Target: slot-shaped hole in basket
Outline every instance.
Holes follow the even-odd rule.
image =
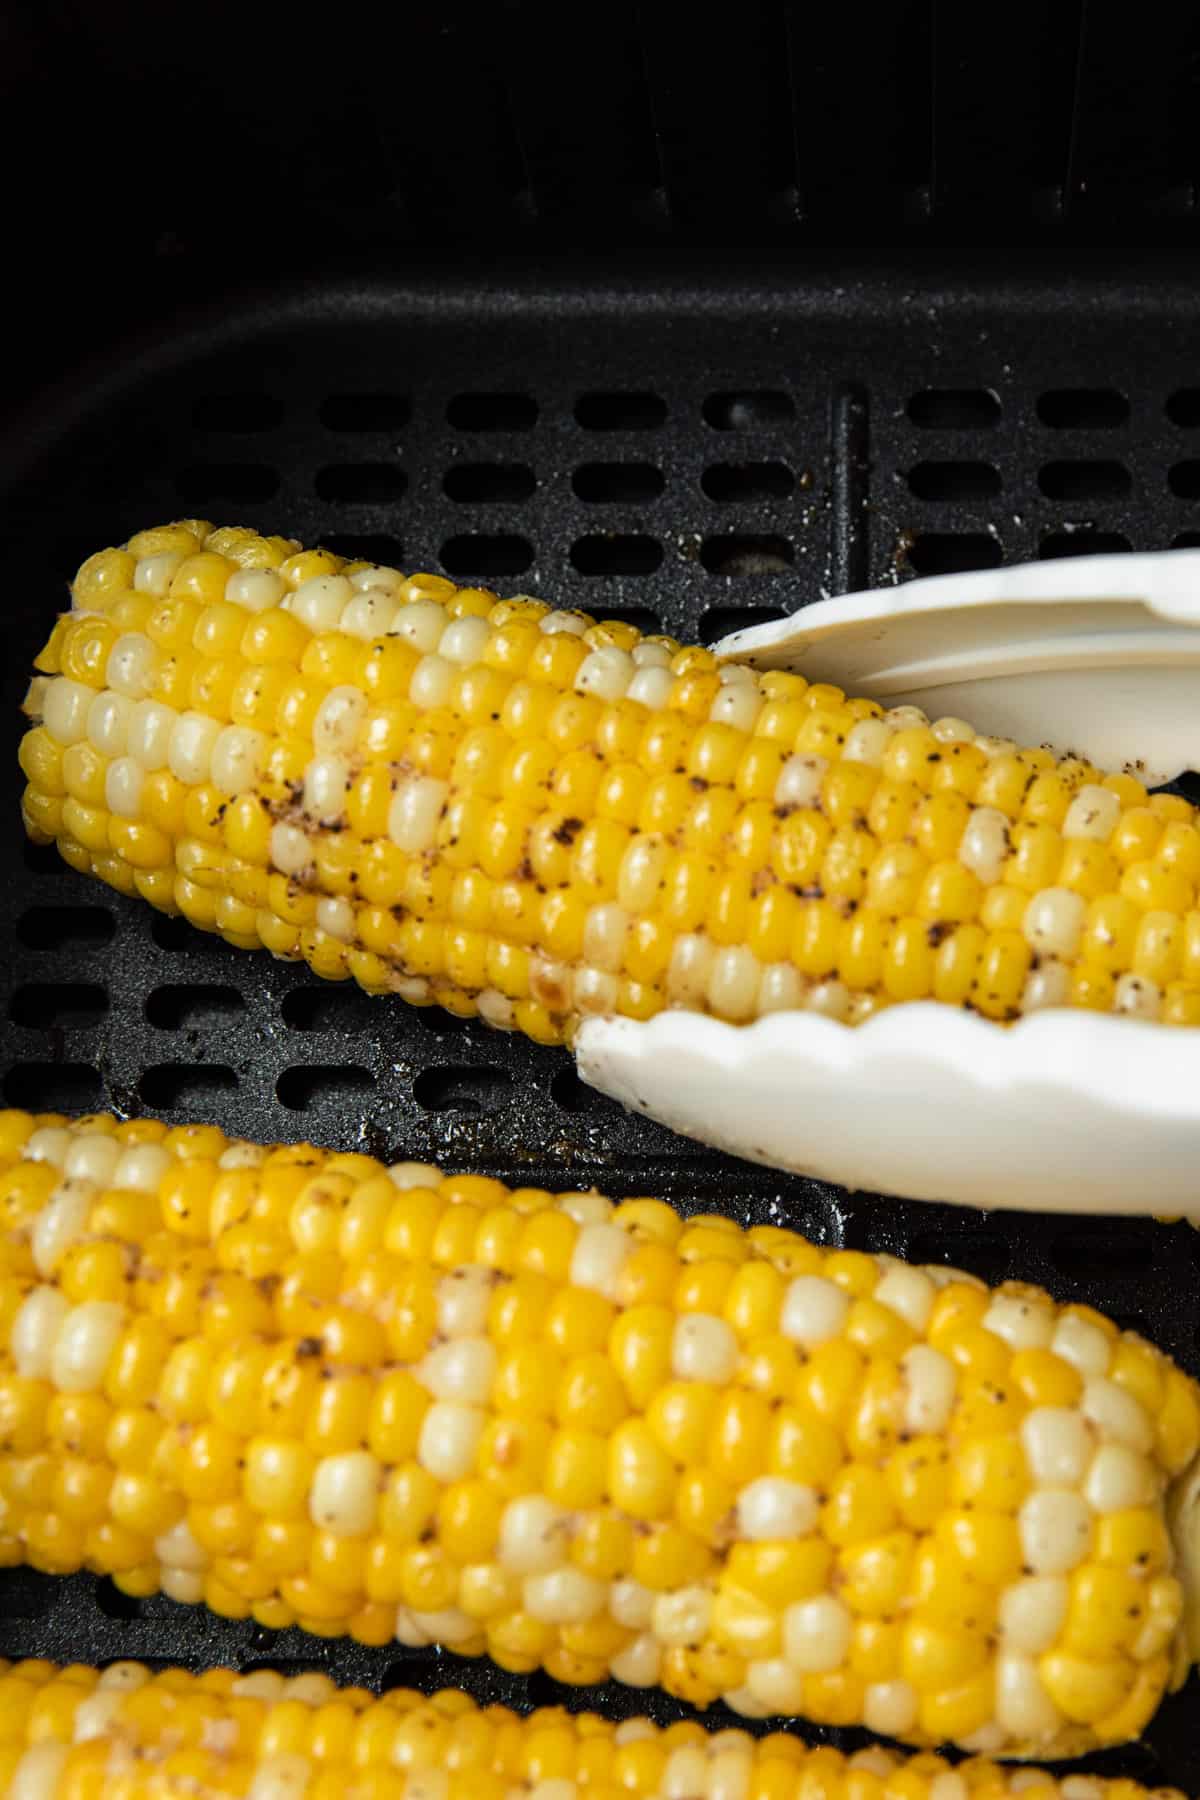
[[[728,577],[753,577],[783,572],[794,563],[794,547],[788,539],[779,535],[726,534],[707,538],[701,544],[700,561],[707,572]]]
[[[354,984],[347,983],[334,986],[299,986],[287,992],[281,1001],[281,1014],[286,1025],[295,1030],[315,1032],[367,1029],[378,1022],[377,1002]]]
[[[512,393],[468,393],[453,397],[447,408],[447,419],[453,428],[469,431],[514,431],[531,429],[537,421],[538,409],[533,397]]]
[[[327,1064],[294,1066],[283,1071],[276,1082],[276,1097],[283,1106],[295,1111],[307,1111],[326,1102],[359,1104],[357,1097],[376,1087],[376,1077],[372,1072],[357,1065]]]
[[[147,997],[145,1011],[148,1022],[160,1030],[178,1030],[226,1023],[246,1011],[246,999],[237,989],[224,984],[167,984],[155,988]]]
[[[440,557],[443,567],[453,576],[503,576],[521,574],[530,568],[534,559],[534,548],[527,538],[513,534],[465,534],[448,539],[442,546]]]
[[[24,1061],[9,1070],[3,1080],[3,1094],[8,1105],[34,1111],[85,1112],[95,1110],[102,1099],[103,1083],[99,1071],[88,1064]]]
[[[89,906],[35,906],[25,911],[17,922],[17,938],[24,947],[37,951],[63,950],[79,945],[96,946],[111,942],[115,935],[116,925],[113,915],[104,908]]]
[[[1090,526],[1077,529],[1045,533],[1040,540],[1039,556],[1046,560],[1084,555],[1125,553],[1133,549],[1128,537],[1120,532],[1100,530]]]
[[[635,534],[597,534],[577,539],[570,550],[572,564],[582,574],[590,576],[623,575],[643,575],[652,573],[660,567],[663,557],[662,546],[656,538]]]
[[[999,471],[991,463],[975,461],[928,461],[916,465],[908,472],[907,481],[910,490],[917,498],[928,501],[963,501],[990,498],[1000,492],[1002,483]]]
[[[411,403],[406,396],[375,392],[330,394],[321,403],[319,413],[321,423],[329,430],[348,433],[382,433],[398,430],[408,423],[411,416]]]
[[[239,1079],[232,1067],[221,1063],[205,1064],[172,1062],[153,1065],[143,1071],[138,1084],[139,1097],[153,1110],[207,1106],[213,1095],[236,1091]]]
[[[16,988],[9,1002],[9,1017],[14,1024],[31,1029],[52,1030],[93,1029],[109,1010],[110,1001],[107,990],[98,984],[82,983],[29,983]]]
[[[522,463],[473,463],[456,465],[446,472],[443,483],[448,498],[463,504],[519,504],[529,499],[536,490],[537,482],[533,469]]]
[[[550,1094],[555,1104],[566,1112],[576,1113],[617,1110],[617,1103],[582,1081],[573,1067],[566,1067],[556,1072],[550,1083]]]
[[[662,494],[665,486],[665,475],[655,464],[641,462],[596,462],[581,465],[575,469],[572,479],[573,490],[578,498],[589,504],[636,504],[649,502]]]
[[[427,1067],[417,1075],[413,1084],[413,1097],[422,1108],[431,1112],[452,1112],[476,1114],[497,1111],[513,1098],[514,1080],[506,1070],[487,1066],[446,1066]]]
[[[1043,465],[1039,472],[1038,481],[1041,491],[1051,498],[1072,501],[1121,498],[1131,490],[1132,478],[1124,464],[1114,461],[1062,460]]]
[[[717,392],[708,396],[703,403],[702,414],[705,422],[714,429],[722,431],[738,431],[771,428],[793,420],[795,415],[794,401],[787,393],[775,390],[750,390]]]
[[[912,423],[923,429],[956,430],[976,430],[995,427],[1001,418],[1001,405],[998,395],[991,389],[944,389],[925,389],[909,398],[907,412]]]
[[[1169,420],[1176,425],[1185,428],[1194,428],[1200,425],[1200,388],[1191,387],[1180,389],[1171,394],[1166,403],[1166,410]]]
[[[1065,388],[1046,391],[1040,395],[1037,404],[1038,417],[1042,423],[1056,429],[1072,429],[1089,430],[1118,428],[1128,421],[1130,409],[1126,396],[1115,389],[1101,388]]]
[[[1056,1233],[1049,1252],[1055,1268],[1065,1275],[1079,1279],[1095,1278],[1108,1283],[1113,1277],[1145,1272],[1154,1265],[1154,1251],[1150,1242],[1136,1237],[1131,1233],[1078,1232]]]
[[[314,487],[319,498],[338,504],[382,505],[402,498],[408,486],[408,478],[404,470],[393,464],[378,462],[328,464],[316,472]]]
[[[999,566],[1003,559],[1002,545],[991,533],[920,533],[908,545],[906,554],[909,565],[919,575],[968,571]]]
[[[598,391],[580,395],[575,406],[575,417],[578,424],[588,430],[611,431],[654,429],[662,425],[667,417],[667,403],[656,393],[640,391]]]
[[[701,489],[711,499],[720,503],[751,504],[788,496],[794,490],[795,478],[790,468],[778,461],[739,464],[727,463],[709,465],[701,477]]]

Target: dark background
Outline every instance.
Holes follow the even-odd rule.
[[[82,556],[149,523],[190,513],[251,525],[704,639],[847,587],[1040,556],[1200,543],[1200,355],[1197,208],[1200,28],[1168,5],[1010,4],[1000,15],[927,0],[875,12],[743,0],[707,32],[689,8],[616,1],[591,17],[539,4],[441,5],[435,17],[341,5],[316,24],[221,1],[185,13],[147,4],[13,6],[0,19],[6,325],[0,357],[0,543],[5,571],[1,807],[10,829],[0,892],[0,1093],[7,1104],[204,1117],[261,1139],[302,1138],[551,1183],[666,1194],[683,1207],[789,1223],[819,1238],[1038,1281],[1101,1306],[1200,1370],[1200,1237],[1181,1225],[980,1216],[843,1192],[711,1156],[588,1093],[567,1057],[250,957],[85,882],[18,838],[17,709],[27,671]],[[522,1706],[565,1697],[552,1684],[436,1657],[275,1635],[78,1578],[63,1584],[20,1571],[0,1574],[0,1654],[310,1665],[376,1685],[464,1683]],[[1145,1744],[1093,1765],[1200,1790],[1194,1685],[1165,1709]],[[673,1717],[685,1710],[659,1696],[609,1690],[570,1701]]]

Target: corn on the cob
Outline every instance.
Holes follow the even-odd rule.
[[[462,1691],[447,1689],[432,1695],[397,1688],[378,1698],[364,1688],[338,1688],[325,1675],[219,1669],[196,1677],[179,1668],[156,1673],[128,1660],[103,1670],[30,1661],[0,1665],[0,1791],[15,1800],[158,1800],[185,1794],[206,1800],[245,1795],[251,1800],[752,1800],[990,1800],[1149,1800],[1136,1782],[1012,1771],[978,1759],[955,1768],[930,1753],[907,1758],[875,1746],[848,1757],[830,1748],[812,1749],[783,1732],[756,1738],[741,1730],[708,1731],[692,1721],[661,1727],[642,1717],[616,1723],[597,1715],[544,1707],[524,1717],[500,1705],[480,1706]],[[1155,1800],[1183,1800],[1174,1790],[1159,1789]]]
[[[710,651],[425,575],[408,577],[242,530],[189,521],[144,532],[83,564],[26,702],[34,724],[21,745],[27,829],[78,867],[241,945],[305,960],[317,971],[559,1042],[590,1012],[648,1018],[667,1006],[698,1007],[735,1023],[798,1006],[856,1023],[887,1004],[930,997],[1005,1021],[1043,1006],[1072,1005],[1180,1025],[1200,1025],[1200,837],[1191,805],[1080,761],[977,736],[964,722],[879,706],[793,675],[719,666]]]
[[[700,1706],[720,1697],[747,1715],[800,1714],[926,1745],[952,1740],[975,1752],[1064,1755],[1137,1735],[1189,1658],[1183,1580],[1195,1582],[1197,1541],[1187,1485],[1200,1448],[1200,1390],[1162,1355],[1082,1306],[1059,1307],[1042,1292],[810,1244],[790,1231],[678,1215],[661,1201],[547,1193],[301,1146],[266,1150],[197,1126],[0,1114],[0,1562],[107,1573],[130,1594],[165,1593],[268,1626],[448,1647],[572,1682],[656,1683]]]

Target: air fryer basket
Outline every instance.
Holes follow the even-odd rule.
[[[1200,1371],[1200,1236],[1180,1225],[968,1215],[782,1177],[704,1151],[590,1093],[568,1058],[449,1017],[319,982],[304,969],[246,955],[73,875],[50,852],[19,845],[15,748],[25,675],[82,556],[147,524],[188,513],[284,532],[414,569],[432,569],[701,640],[847,587],[1027,558],[1200,542],[1200,368],[1194,356],[1192,284],[1163,265],[1150,285],[1048,267],[1027,275],[856,265],[839,258],[785,277],[755,271],[738,278],[641,272],[572,281],[490,269],[486,286],[431,267],[416,276],[253,292],[116,349],[67,383],[0,459],[8,532],[3,787],[8,873],[0,892],[0,1076],[5,1104],[202,1118],[262,1140],[300,1139],[550,1184],[667,1195],[680,1206],[793,1225],[823,1241],[961,1264],[990,1278],[1021,1277],[1104,1308]],[[687,1709],[654,1693],[575,1691],[431,1652],[369,1649],[222,1621],[162,1599],[130,1601],[106,1581],[0,1572],[0,1654],[320,1668],[373,1685],[462,1683],[481,1697],[679,1715]],[[1166,1706],[1144,1743],[1093,1765],[1200,1791],[1195,1686]]]

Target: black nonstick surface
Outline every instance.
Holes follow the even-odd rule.
[[[198,1117],[261,1140],[305,1140],[534,1181],[667,1196],[683,1207],[791,1224],[823,1241],[955,1262],[991,1279],[1021,1277],[1102,1307],[1200,1372],[1200,1237],[1184,1226],[959,1213],[786,1178],[709,1153],[617,1108],[579,1084],[570,1059],[433,1011],[415,1011],[235,950],[87,882],[21,839],[15,755],[23,681],[81,558],[146,524],[195,513],[291,536],[704,640],[846,588],[1039,557],[1200,543],[1200,381],[1193,263],[1147,267],[1139,281],[1096,267],[917,269],[809,259],[788,275],[649,269],[564,283],[491,267],[469,282],[444,270],[248,294],[112,352],[69,378],[0,449],[0,500],[5,538],[2,805],[7,835],[0,895],[0,1085],[5,1105]],[[682,1715],[675,1701],[615,1688],[572,1692],[429,1651],[376,1650],[217,1620],[165,1600],[130,1601],[106,1582],[0,1571],[0,1655],[318,1668],[375,1686],[463,1684],[482,1698]],[[1200,1792],[1195,1684],[1165,1707],[1144,1744],[1088,1765]]]

